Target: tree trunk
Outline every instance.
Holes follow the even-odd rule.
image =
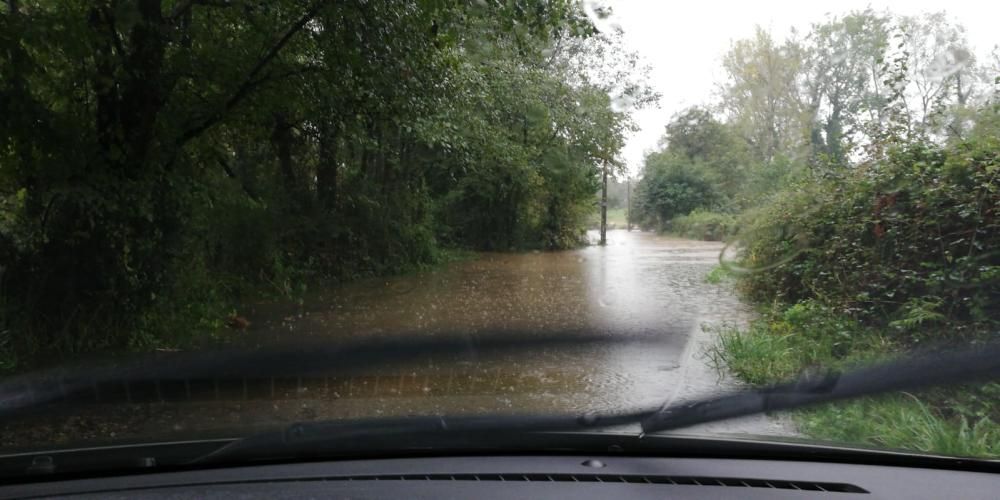
[[[606,245],[607,217],[607,192],[608,172],[607,163],[604,163],[603,167],[602,180],[601,212],[600,237],[600,245]]]
[[[626,215],[627,223],[627,230],[631,231],[632,227],[631,212],[631,180],[630,176],[627,180],[627,211]]]
[[[279,167],[287,193],[292,196],[296,195],[297,188],[292,156],[292,128],[285,114],[279,113],[275,115],[275,121],[271,139],[279,163]]]
[[[335,207],[337,202],[338,164],[337,156],[338,150],[338,127],[325,118],[320,125],[319,162],[317,169],[317,194],[320,204],[324,209],[331,210]]]

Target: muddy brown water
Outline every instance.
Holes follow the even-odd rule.
[[[724,322],[746,315],[746,309],[727,287],[707,283],[704,278],[717,262],[722,244],[665,237],[645,232],[617,230],[608,232],[608,244],[569,251],[508,254],[487,253],[429,271],[396,277],[366,280],[318,291],[300,304],[280,303],[258,304],[245,311],[252,323],[245,340],[266,349],[270,342],[342,342],[382,336],[493,335],[504,332],[580,332],[613,337],[626,342],[573,349],[539,349],[493,357],[475,351],[459,353],[448,359],[431,359],[414,352],[413,362],[402,365],[380,365],[361,373],[330,373],[316,378],[275,380],[221,395],[217,386],[199,389],[189,385],[174,397],[144,402],[105,399],[58,409],[24,420],[4,423],[1,442],[6,448],[30,445],[233,434],[301,420],[426,414],[583,412],[616,410],[662,403],[678,380],[688,341],[703,324]]]

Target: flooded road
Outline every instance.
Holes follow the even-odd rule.
[[[611,337],[623,343],[567,350],[539,349],[491,357],[474,349],[443,359],[431,359],[415,351],[412,362],[393,366],[380,365],[361,373],[339,374],[334,371],[318,379],[273,381],[264,389],[221,396],[217,387],[201,398],[188,386],[180,398],[151,402],[115,401],[76,407],[58,417],[48,417],[52,429],[45,438],[125,439],[130,436],[189,436],[191,432],[264,427],[304,420],[375,416],[493,412],[522,413],[613,411],[638,406],[654,406],[679,397],[692,386],[687,365],[700,358],[692,349],[703,325],[741,321],[749,314],[728,286],[706,283],[706,275],[717,263],[722,244],[672,238],[644,232],[609,231],[607,247],[591,246],[572,251],[511,254],[483,254],[429,271],[397,277],[365,280],[317,292],[300,304],[259,304],[245,311],[252,323],[243,340],[265,349],[273,342],[319,341],[340,342],[375,337],[455,336],[469,338],[515,332],[578,332]],[[718,382],[702,365],[697,385],[703,391]],[[12,428],[4,431],[4,443],[10,445]]]
[[[418,332],[474,332],[486,330],[519,330],[588,329],[622,335],[641,333],[658,335],[682,348],[686,334],[707,316],[718,317],[741,308],[731,295],[705,283],[705,274],[717,263],[721,244],[669,238],[641,232],[611,231],[607,247],[591,246],[576,251],[515,254],[481,254],[477,259],[459,262],[425,273],[357,282],[313,296],[300,309],[261,306],[251,313],[254,329],[279,339],[286,335],[335,337]]]
[[[706,283],[705,276],[717,263],[722,244],[673,238],[642,232],[609,231],[607,247],[591,246],[572,251],[513,254],[481,254],[476,259],[453,263],[433,271],[386,279],[361,281],[313,296],[299,308],[263,306],[252,311],[253,329],[248,335],[259,336],[262,343],[298,338],[341,339],[370,336],[460,335],[473,337],[508,332],[576,332],[604,335],[625,341],[612,347],[582,348],[567,352],[523,352],[497,360],[479,359],[475,353],[458,363],[429,363],[404,370],[380,368],[389,388],[367,393],[364,409],[353,411],[344,396],[333,413],[355,416],[374,410],[378,414],[421,413],[450,413],[470,411],[608,411],[636,405],[656,405],[669,396],[690,338],[705,324],[739,320],[747,315],[746,309],[727,287]],[[414,385],[426,396],[410,399],[392,387]],[[460,388],[461,397],[456,397],[456,379],[475,387]]]

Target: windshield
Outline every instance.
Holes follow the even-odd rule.
[[[296,423],[436,416],[611,414],[675,404],[843,371],[932,349],[942,352],[997,341],[1000,294],[1000,39],[994,25],[1000,10],[979,2],[840,2],[835,6],[708,1],[684,6],[657,1],[495,0],[248,1],[108,0],[89,2],[5,0],[0,10],[0,452],[247,435]],[[947,455],[1000,458],[1000,384],[988,381],[848,399],[801,409],[689,426],[669,432],[810,440]]]

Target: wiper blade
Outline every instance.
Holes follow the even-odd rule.
[[[367,444],[378,442],[390,449],[405,450],[413,443],[442,445],[474,441],[498,433],[570,431],[592,430],[640,423],[643,434],[677,429],[710,422],[780,410],[788,410],[845,399],[894,391],[919,389],[932,386],[1000,378],[1000,345],[992,344],[958,351],[936,351],[861,368],[842,373],[806,374],[794,381],[765,388],[650,409],[640,409],[618,413],[554,416],[550,415],[431,417],[412,417],[319,422],[295,424],[281,431],[269,432],[238,440],[192,462],[198,464],[261,459],[276,459],[334,454],[358,439]]]
[[[341,343],[315,342],[300,342],[265,346],[256,349],[242,348],[189,352],[162,353],[135,357],[123,362],[54,369],[4,379],[0,384],[0,418],[89,392],[104,384],[129,385],[157,384],[161,382],[200,380],[233,381],[248,379],[321,376],[331,374],[339,375],[365,371],[374,368],[430,359],[453,361],[465,357],[473,359],[541,351],[613,346],[652,339],[641,336],[615,336],[584,331],[566,330],[547,333],[511,331],[480,332],[473,336],[442,333],[436,336],[410,336],[367,338]]]
[[[1000,379],[1000,344],[992,343],[959,350],[926,351],[920,354],[855,369],[846,372],[806,373],[793,381],[764,388],[662,407],[642,421],[643,432],[648,433],[682,428],[705,423],[782,410],[789,410],[836,401],[891,392],[921,389],[934,386]]]
[[[939,385],[1000,378],[1000,342],[954,351],[937,350],[839,373],[806,374],[793,381],[764,388],[652,408],[640,408],[617,413],[558,416],[421,417],[385,420],[296,424],[282,431],[243,438],[205,459],[212,461],[246,455],[269,455],[275,452],[296,454],[313,447],[326,450],[361,433],[393,439],[415,433],[449,436],[497,431],[579,431],[629,424],[640,424],[644,434],[778,410],[789,410],[828,402],[894,391],[919,389]],[[571,348],[618,344],[646,340],[636,336],[618,337],[569,331],[543,335],[506,333],[500,335],[473,337],[394,338],[362,341],[345,345],[291,345],[252,351],[218,351],[163,355],[99,369],[58,370],[8,379],[0,383],[0,417],[43,405],[104,382],[121,383],[206,378],[275,377],[304,376],[332,371],[341,372],[419,360],[434,355],[454,356],[469,352],[474,356],[522,353],[547,348]]]
[[[446,417],[442,416],[423,416],[351,420],[335,420],[294,424],[282,430],[266,432],[237,440],[210,453],[191,461],[188,465],[196,465],[236,461],[269,460],[310,457],[322,457],[352,447],[351,443],[358,439],[370,446],[377,441],[396,451],[433,446],[438,449],[454,443],[474,443],[484,437],[505,433],[523,433],[553,431],[589,430],[637,423],[652,414],[651,410],[628,413],[574,416],[568,415],[499,415]]]

